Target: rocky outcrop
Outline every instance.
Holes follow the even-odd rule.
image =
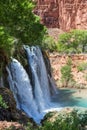
[[[7,127],[7,123],[9,127],[10,126],[12,125],[13,126],[15,124],[19,124],[19,125],[16,126],[20,127],[20,124],[21,124],[25,125],[29,122],[33,123],[34,124],[35,124],[33,120],[31,118],[27,117],[25,113],[21,111],[16,108],[16,103],[12,93],[8,88],[3,87],[3,89],[1,86],[0,90],[0,94],[3,98],[4,103],[8,104],[7,105],[6,109],[5,107],[1,107],[1,103],[0,106],[0,129],[1,127],[2,121],[8,121],[6,122],[8,123],[5,122],[5,123]],[[10,123],[12,122],[19,122],[17,123]]]
[[[41,17],[41,22],[43,23],[48,27],[53,28],[51,27],[55,28],[56,27],[61,29],[65,31],[67,31],[71,29],[87,29],[87,0],[50,0],[52,1],[48,0],[37,0],[37,6],[34,12]]]

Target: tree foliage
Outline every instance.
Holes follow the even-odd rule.
[[[7,28],[5,28],[2,26],[0,26],[0,49],[6,50],[4,51],[6,52],[10,52],[11,49],[13,44],[14,38],[10,35],[6,29]]]
[[[69,80],[70,81],[74,81],[73,78],[71,67],[72,63],[72,60],[69,58],[66,64],[66,66],[65,64],[62,68],[61,66],[61,80],[63,84],[63,87],[68,87]]]
[[[58,47],[57,45],[58,48],[59,53],[60,52],[67,53],[82,53],[87,52],[87,31],[85,30],[73,30],[71,31],[60,35],[58,43]]]
[[[2,48],[2,44],[4,49],[7,48],[9,48],[12,44],[13,43],[16,41],[17,44],[18,42],[17,46],[20,44],[18,43],[23,44],[35,44],[40,43],[42,39],[45,32],[45,30],[44,26],[40,24],[40,20],[38,16],[34,15],[32,11],[34,9],[35,5],[32,1],[33,0],[4,0],[6,1],[0,0],[0,48]],[[3,38],[2,36],[3,34]]]

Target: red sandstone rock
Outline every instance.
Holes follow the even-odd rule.
[[[54,27],[58,28],[63,29],[61,30],[67,31],[71,29],[87,29],[87,0],[37,0],[37,6],[34,12],[41,17],[41,22],[45,24],[46,26],[52,28],[50,27],[56,28]]]
[[[79,86],[81,85],[85,85],[83,86],[87,87],[87,70],[83,71],[78,71],[78,70],[77,66],[81,64],[82,63],[87,63],[87,54],[83,55],[85,54],[79,54],[81,55],[77,54],[68,56],[69,55],[58,55],[58,53],[52,54],[53,53],[49,54],[50,61],[52,68],[53,72],[52,70],[53,74],[53,76],[56,82],[57,81],[61,81],[61,70],[62,66],[66,65],[67,60],[70,56],[72,60],[72,74],[74,79]]]

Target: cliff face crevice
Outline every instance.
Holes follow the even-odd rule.
[[[65,31],[67,31],[71,29],[87,29],[87,0],[50,0],[52,1],[48,0],[37,0],[37,6],[34,12],[41,17],[41,22],[45,24],[47,27],[52,28],[56,28],[56,27],[61,29]]]

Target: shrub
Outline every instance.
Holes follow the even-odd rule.
[[[67,65],[66,65],[62,67],[61,70],[62,77],[61,78],[65,88],[66,86],[67,88],[69,80],[73,79],[72,78],[71,70],[71,66]]]
[[[57,46],[57,50],[60,52],[65,53],[82,53],[87,52],[87,30],[73,30],[71,31],[60,35],[59,38]]]
[[[64,65],[61,69],[61,79],[64,87],[67,87],[69,82],[69,81],[73,81],[73,76],[71,72],[72,59],[71,61],[70,57],[67,61],[66,65]]]
[[[83,126],[87,125],[87,110],[85,111],[79,111],[81,112],[78,111],[77,113],[79,117],[79,123]]]
[[[86,62],[82,62],[84,63],[80,63],[77,67],[78,72],[79,71],[83,71],[87,69],[87,63]]]
[[[72,59],[70,58],[68,58],[67,63],[67,65],[71,66],[72,64]]]
[[[52,51],[56,51],[57,47],[57,45],[52,37],[48,36],[45,36],[40,46],[44,49],[45,49],[52,52]]]
[[[87,122],[85,117],[83,114],[83,117],[80,121],[80,118],[77,112],[77,110],[73,110],[72,112],[65,114],[67,113],[62,113],[58,114],[58,115],[54,121],[55,122],[46,121],[42,127],[41,126],[39,130],[81,130],[81,125],[82,125],[81,121],[84,117],[85,119],[84,119],[86,122],[84,122],[84,126],[86,123]]]
[[[64,112],[59,113],[56,117],[56,119],[53,113],[52,116],[54,116],[55,120],[51,122],[52,121],[46,120],[45,121],[43,124],[44,125],[36,126],[36,127],[32,125],[34,124],[29,123],[25,128],[25,130],[85,130],[85,126],[87,125],[87,111],[83,111],[83,112],[75,109],[74,110],[68,113]],[[13,130],[12,126],[11,128],[7,129],[8,130]]]
[[[7,104],[5,103],[1,95],[0,96],[0,107],[2,108],[6,108],[4,109],[8,108]]]

